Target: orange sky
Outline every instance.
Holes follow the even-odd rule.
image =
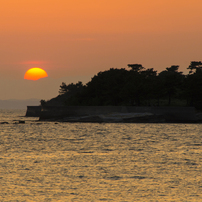
[[[122,67],[126,68],[128,63],[140,63],[147,68],[153,68],[160,71],[171,65],[180,65],[180,70],[185,72],[191,60],[201,60],[202,30],[201,24],[202,16],[202,0],[118,0],[76,0],[72,1],[66,0],[2,0],[0,8],[0,53],[1,55],[0,66],[1,71],[0,78],[7,79],[11,82],[23,80],[24,74],[29,68],[37,66],[45,69],[51,79],[60,79],[63,77],[74,78],[89,79],[95,74],[113,67],[118,68]],[[4,88],[0,87],[0,99],[6,99],[12,97],[12,91],[5,93]],[[44,99],[50,98],[58,93],[56,92],[49,92]],[[24,89],[25,94],[18,97],[22,99],[26,97],[28,89]],[[40,97],[37,94],[32,97]],[[68,79],[63,81],[69,83]]]

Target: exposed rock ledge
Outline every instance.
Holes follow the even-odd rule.
[[[163,116],[161,115],[155,115],[151,113],[113,113],[109,114],[91,115],[86,116],[74,117],[66,117],[59,119],[52,119],[52,121],[56,121],[67,122],[83,122],[100,123],[104,122],[105,123],[162,123],[166,122]],[[49,120],[50,122],[50,119]]]
[[[76,122],[112,122],[135,123],[201,123],[202,119],[202,115],[200,113],[197,117],[195,108],[191,107],[146,107],[124,106],[64,106],[43,106],[41,109],[37,107],[28,106],[26,116],[31,116],[35,115],[39,116],[39,121],[53,121]]]

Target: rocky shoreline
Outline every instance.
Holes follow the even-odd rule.
[[[77,122],[96,123],[164,123],[167,121],[160,115],[154,115],[150,113],[118,113],[115,114],[106,114],[94,115],[75,117],[66,117],[59,119],[49,119],[49,121],[70,122]]]
[[[78,122],[105,123],[103,122],[110,123],[202,123],[202,113],[197,113],[194,107],[144,107],[122,106],[65,106],[67,107],[61,106],[46,106],[41,108],[32,106],[28,106],[27,109],[26,116],[35,116],[39,117],[39,121],[49,121],[72,122]]]
[[[34,106],[32,107],[28,107],[26,113],[25,117],[38,117],[39,119],[35,121],[66,122],[73,122],[96,123],[202,123],[202,112],[198,112],[193,108],[173,108],[171,107],[154,109],[147,107],[121,107],[87,107],[50,107],[46,110],[40,107],[40,111],[38,106]],[[13,120],[12,124],[25,124],[25,120]],[[0,124],[10,124],[12,122],[3,121]],[[132,110],[134,112],[128,112]],[[36,111],[33,110],[36,109]]]
[[[48,121],[55,120],[67,122],[96,122],[100,123],[105,122],[133,123],[197,123],[198,121],[195,108],[191,107],[146,107],[124,106],[68,106],[64,107],[60,106],[46,106],[42,108],[39,119],[41,121]]]
[[[202,119],[190,120],[185,120],[187,121],[181,120],[166,120],[166,119],[163,115],[145,114],[141,114],[135,115],[131,113],[126,116],[122,114],[110,115],[102,115],[104,114],[98,115],[93,115],[77,117],[69,117],[59,118],[55,118],[40,120],[41,121],[61,122],[70,122],[97,123],[202,123]]]

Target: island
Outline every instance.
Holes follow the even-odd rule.
[[[189,74],[185,75],[178,71],[179,65],[173,65],[158,73],[152,68],[146,69],[140,64],[128,64],[128,69],[123,68],[119,69],[113,68],[99,73],[92,78],[87,84],[83,85],[80,81],[75,84],[72,83],[67,85],[64,81],[60,87],[58,96],[47,101],[41,100],[41,106],[28,106],[26,116],[38,116],[40,121],[46,121],[44,120],[55,121],[78,122],[112,122],[135,123],[194,123],[201,122],[202,100],[202,65],[201,61],[192,61],[188,67]]]

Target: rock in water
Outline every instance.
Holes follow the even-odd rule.
[[[21,121],[20,119],[19,123],[22,124],[26,123],[24,122],[26,121]]]

